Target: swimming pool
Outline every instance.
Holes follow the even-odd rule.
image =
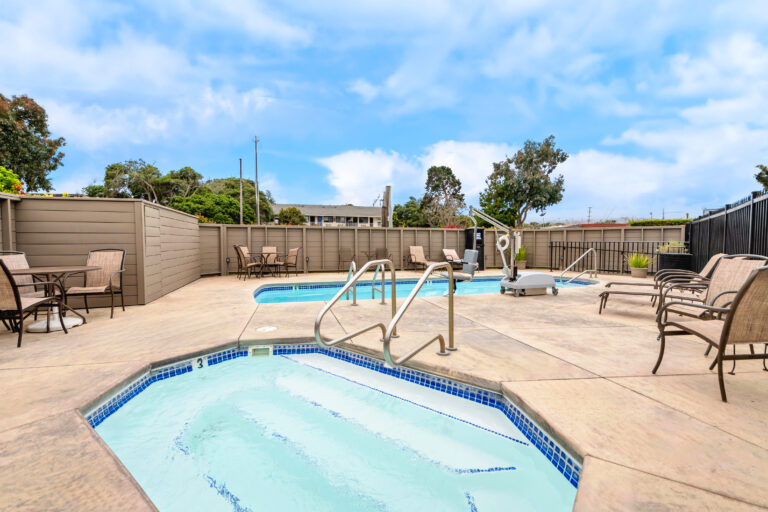
[[[329,300],[344,286],[345,282],[327,282],[325,283],[310,283],[279,285],[266,285],[258,288],[253,294],[257,303],[275,303],[325,301]],[[488,277],[477,277],[470,282],[458,282],[455,295],[471,295],[478,294],[499,293],[502,276],[492,276]],[[448,295],[448,279],[434,278],[427,281],[418,293],[418,297],[431,297]],[[398,298],[407,297],[419,279],[412,279],[397,279],[396,293]],[[357,300],[371,299],[371,281],[359,281],[357,287]],[[591,285],[595,281],[583,280],[575,280],[566,284],[567,279],[555,278],[558,288],[567,288]],[[386,297],[390,297],[391,291],[387,280]],[[376,299],[381,297],[380,293],[376,291]]]
[[[246,357],[249,350],[240,348],[172,365],[126,387],[133,390],[85,414],[87,418],[161,511],[216,510],[254,511],[259,510],[311,511],[435,510],[444,511],[571,510],[581,469],[580,464],[548,435],[501,395],[405,368],[386,369],[379,361],[339,349],[319,350],[315,345],[276,345],[270,357]]]

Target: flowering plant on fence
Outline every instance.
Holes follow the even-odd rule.
[[[22,188],[24,184],[13,171],[2,166],[0,166],[0,192],[18,195],[24,195],[24,192]]]

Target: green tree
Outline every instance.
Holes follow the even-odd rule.
[[[105,197],[105,189],[104,185],[100,185],[95,183],[88,185],[81,190],[86,196],[91,197]]]
[[[155,189],[158,195],[159,202],[166,204],[173,197],[187,197],[196,193],[202,187],[202,175],[198,173],[190,167],[184,167],[178,170],[173,170],[155,180]]]
[[[528,213],[533,210],[543,214],[547,207],[562,201],[564,186],[564,179],[562,175],[552,176],[556,167],[567,160],[568,154],[555,147],[554,136],[550,135],[541,143],[526,140],[523,148],[516,153],[514,157],[493,164],[493,171],[486,181],[486,188],[480,195],[480,204],[484,211],[505,224],[519,228],[525,223]]]
[[[768,166],[759,164],[755,167],[760,170],[755,176],[756,180],[761,184],[764,190],[768,191]]]
[[[204,186],[215,193],[222,193],[239,201],[239,178],[233,178],[214,179],[206,181]],[[259,195],[260,199],[259,203],[260,215],[262,224],[272,223],[274,217],[274,212],[272,207],[274,200],[268,190],[259,190]],[[244,203],[255,207],[255,186],[253,180],[243,179],[243,199]]]
[[[448,166],[433,166],[428,169],[425,187],[425,194],[422,201],[422,208],[425,220],[431,227],[453,225],[457,216],[465,206],[464,195],[461,191],[461,182]]]
[[[193,195],[186,197],[177,196],[170,199],[168,206],[181,211],[195,215],[204,217],[210,221],[223,224],[239,224],[239,219],[240,205],[238,201],[224,194],[214,194],[206,189],[201,189],[201,191]],[[243,222],[250,224],[255,222],[255,213],[252,207],[247,204],[243,204]]]
[[[32,99],[26,96],[13,96],[10,100],[0,93],[0,165],[14,170],[26,185],[28,191],[44,190],[49,192],[52,187],[48,175],[58,168],[65,154],[60,150],[65,144],[64,138],[51,138],[45,110]]]
[[[294,207],[289,207],[281,210],[278,215],[279,224],[296,225],[302,225],[306,222],[306,218],[302,212],[298,208]]]
[[[422,202],[412,196],[411,196],[407,202],[401,205],[399,204],[394,206],[393,213],[393,223],[394,227],[423,227],[427,226],[422,209]]]
[[[161,186],[161,174],[157,167],[151,164],[147,164],[142,158],[108,165],[105,170],[105,177],[104,182],[106,197],[126,197],[141,198],[159,204],[158,190]]]

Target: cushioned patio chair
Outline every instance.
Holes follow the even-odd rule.
[[[278,256],[277,247],[275,246],[262,246],[261,253],[261,258],[262,266],[260,271],[260,275],[263,275],[264,269],[268,270],[274,277],[277,268],[276,264]]]
[[[249,278],[260,266],[260,262],[253,261],[253,257],[250,255],[248,247],[244,245],[235,244],[233,245],[238,259],[238,280],[241,276],[245,279]]]
[[[441,250],[446,262],[451,262],[453,269],[461,269],[463,266],[463,261],[458,255],[455,249],[449,249],[445,248]],[[465,252],[465,258],[466,256],[466,250]]]
[[[679,274],[674,271],[665,272],[661,275],[654,276],[654,283],[609,282],[605,284],[606,288],[610,288],[614,285],[622,285],[628,288],[604,290],[599,294],[600,301],[599,310],[599,315],[605,307],[610,295],[639,296],[651,297],[651,305],[656,304],[660,307],[662,298],[667,291],[672,287],[678,292],[689,292],[693,298],[699,296],[707,289],[711,277],[716,270],[724,254],[715,254],[708,262],[700,273],[683,271]],[[638,291],[637,287],[646,288]],[[678,296],[674,298],[684,298]]]
[[[60,283],[44,281],[33,283],[20,284],[16,282],[5,262],[0,259],[0,318],[11,325],[18,333],[17,348],[21,346],[24,329],[24,320],[41,306],[47,306],[47,321],[50,322],[51,306],[59,306],[59,311],[62,311],[62,302],[63,290]],[[46,297],[25,296],[20,293],[20,289],[33,287],[37,285],[59,287],[59,294]],[[59,314],[59,319],[62,329],[67,333],[63,315]]]
[[[717,356],[710,369],[717,365],[719,387],[722,401],[727,402],[723,371],[723,362],[729,360],[734,361],[748,359],[762,359],[764,371],[766,367],[766,352],[768,345],[768,266],[762,266],[753,270],[727,306],[716,306],[704,304],[688,304],[672,302],[664,306],[658,317],[660,349],[658,359],[652,371],[655,374],[660,366],[664,353],[667,336],[686,335],[693,335],[705,341],[709,346],[717,348]],[[722,319],[705,320],[698,318],[683,318],[675,317],[671,320],[661,313],[679,306],[699,309],[711,316],[725,317]],[[736,344],[750,345],[749,353],[736,354]],[[755,353],[754,348],[756,344],[764,344],[763,354]],[[728,346],[733,346],[733,355],[727,355]]]
[[[275,260],[274,265],[277,271],[279,277],[281,270],[285,270],[286,276],[288,278],[290,269],[293,268],[297,277],[298,275],[297,265],[300,248],[293,248],[289,250],[288,254],[282,261],[278,256]]]
[[[419,266],[424,269],[426,269],[430,265],[437,262],[428,261],[424,255],[424,251],[422,246],[409,246],[409,263],[415,267]]]
[[[98,249],[89,251],[86,262],[86,266],[96,266],[100,269],[86,272],[84,285],[65,288],[65,297],[78,296],[83,297],[86,313],[89,313],[88,296],[110,296],[110,318],[113,318],[115,294],[119,294],[122,308],[125,312],[123,288],[123,276],[126,250],[122,249]]]

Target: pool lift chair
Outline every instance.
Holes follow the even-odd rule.
[[[461,261],[462,265],[462,272],[453,272],[453,282],[454,292],[456,291],[457,283],[460,282],[468,282],[473,280],[475,271],[479,266],[478,261],[478,251],[475,249],[466,249],[464,253],[464,257]],[[441,272],[440,276],[450,280],[450,276],[448,272]]]
[[[557,295],[558,291],[554,277],[549,274],[541,272],[530,272],[518,273],[513,257],[511,257],[513,264],[511,269],[507,262],[506,252],[510,247],[511,242],[513,246],[511,254],[516,254],[518,249],[521,245],[521,236],[519,232],[512,233],[512,229],[484,212],[470,206],[469,213],[474,225],[475,233],[478,227],[476,217],[492,225],[498,229],[504,231],[503,235],[496,240],[496,247],[499,251],[502,259],[504,277],[500,284],[500,293],[503,294],[510,289],[515,297],[522,295],[545,295],[547,288],[552,288],[552,295]],[[473,250],[476,250],[476,236],[473,236]]]

